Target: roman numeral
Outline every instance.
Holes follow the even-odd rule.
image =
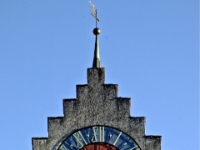
[[[82,148],[84,146],[82,142],[80,141],[83,140],[86,145],[87,143],[82,134],[79,130],[78,132],[74,133],[73,136],[75,139],[77,143],[78,147],[78,148]],[[81,138],[80,139],[80,137],[81,137]]]
[[[92,139],[90,140],[94,143],[95,142],[104,142],[104,136],[105,132],[104,131],[104,127],[100,126],[98,127],[92,127],[92,132],[93,130],[92,135]]]
[[[129,149],[130,150],[139,150],[138,146],[135,146]]]
[[[61,150],[68,150],[64,145],[60,145],[62,146],[58,149]]]
[[[100,127],[100,142],[104,142],[104,127]]]
[[[93,136],[91,141],[94,142],[98,142],[97,138],[98,134],[98,127],[92,127],[93,131]]]
[[[120,132],[115,141],[113,144],[114,145],[116,145],[117,141],[118,141],[120,136],[121,136],[122,132]]]
[[[87,143],[82,134],[79,130],[78,132],[80,135],[85,144],[87,145]]]

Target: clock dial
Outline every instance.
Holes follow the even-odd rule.
[[[105,126],[92,126],[94,127],[90,127],[86,128],[76,131],[64,140],[58,150],[102,150],[106,149],[113,150],[140,150],[139,146],[138,146],[134,140],[130,138],[127,134],[123,133],[123,132],[113,128]]]

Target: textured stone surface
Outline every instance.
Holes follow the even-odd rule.
[[[118,85],[114,84],[104,84],[105,78],[105,68],[89,68],[87,71],[88,76],[87,78],[88,84],[82,85],[77,85],[76,88],[77,94],[75,99],[63,99],[63,109],[64,117],[48,117],[48,138],[32,138],[33,150],[56,150],[65,138],[69,136],[73,131],[90,126],[95,125],[104,125],[116,128],[126,133],[134,139],[138,144],[142,150],[161,150],[161,136],[145,136],[145,117],[130,117],[130,107],[131,99],[129,98],[118,97]]]

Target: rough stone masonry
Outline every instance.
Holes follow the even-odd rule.
[[[130,111],[131,99],[123,97],[118,97],[118,84],[105,84],[105,68],[89,68],[87,71],[87,80],[88,84],[76,86],[76,98],[72,99],[63,99],[63,109],[64,117],[48,117],[48,138],[32,138],[32,142],[33,150],[57,150],[61,143],[72,133],[76,130],[90,126],[95,125],[103,125],[113,127],[118,129],[126,133],[135,140],[142,150],[161,150],[161,136],[155,136],[151,135],[149,136],[145,135],[145,117],[134,117],[130,116]]]

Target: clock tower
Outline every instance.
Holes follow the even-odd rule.
[[[76,98],[72,99],[63,99],[63,117],[48,117],[48,137],[44,138],[32,138],[32,142],[33,150],[161,150],[161,136],[145,135],[145,117],[134,117],[130,116],[130,111],[131,99],[127,97],[118,97],[118,84],[105,84],[105,68],[102,68],[100,64],[100,60],[98,40],[98,36],[100,33],[100,29],[96,28],[93,31],[95,38],[95,43],[94,56],[92,68],[87,68],[87,84],[76,86]]]

